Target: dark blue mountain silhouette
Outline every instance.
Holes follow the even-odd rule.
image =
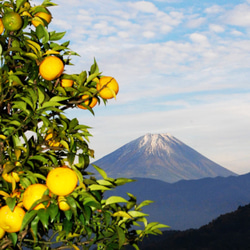
[[[119,195],[127,198],[126,192],[132,193],[137,197],[139,202],[146,200],[153,200],[155,202],[145,207],[143,211],[149,214],[148,221],[158,221],[168,225],[175,230],[182,230],[192,228],[198,228],[201,226],[206,224],[220,215],[236,210],[239,206],[248,204],[250,201],[250,173],[245,175],[225,177],[205,178],[197,180],[183,180],[172,184],[157,180],[144,178],[137,178],[137,181],[129,183],[123,186],[118,187],[116,190],[108,191],[107,195]]]

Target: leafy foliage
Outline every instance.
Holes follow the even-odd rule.
[[[101,78],[101,73],[95,60],[89,71],[83,71],[78,74],[64,74],[51,81],[45,80],[39,73],[39,66],[45,57],[53,55],[61,59],[65,65],[71,65],[71,56],[78,54],[69,48],[69,42],[59,43],[65,34],[64,32],[48,31],[46,20],[34,15],[40,12],[49,13],[47,8],[56,5],[49,0],[45,0],[41,5],[31,6],[28,0],[1,1],[0,6],[1,16],[9,12],[17,12],[22,18],[22,28],[16,31],[4,30],[0,38],[0,174],[10,174],[16,173],[20,180],[13,178],[8,182],[0,176],[0,200],[1,206],[6,204],[13,210],[16,205],[22,206],[23,193],[29,185],[37,183],[45,184],[47,174],[51,169],[65,165],[74,170],[78,177],[78,185],[72,193],[65,197],[71,210],[65,211],[60,210],[58,206],[58,197],[47,190],[44,194],[25,214],[20,231],[15,233],[6,233],[0,242],[0,249],[21,249],[25,247],[37,250],[44,249],[88,249],[94,244],[100,249],[120,249],[124,245],[129,244],[138,249],[137,242],[147,234],[160,234],[160,228],[167,227],[159,223],[147,223],[146,216],[140,208],[151,203],[148,201],[138,204],[135,196],[128,192],[128,199],[114,195],[104,200],[104,192],[132,181],[124,178],[109,178],[104,171],[97,166],[95,167],[103,178],[98,180],[87,172],[90,158],[94,156],[94,152],[88,145],[90,135],[88,126],[81,125],[76,118],[70,120],[63,111],[76,108],[79,103],[87,108],[90,112],[94,113],[92,109],[85,104],[81,96],[86,95],[90,98],[95,97],[106,104],[106,100],[100,97],[96,88],[96,79]],[[71,87],[63,87],[59,84],[62,78],[71,79],[75,82]],[[32,210],[38,203],[45,203],[46,209]],[[34,20],[44,23],[35,27],[31,25]]]

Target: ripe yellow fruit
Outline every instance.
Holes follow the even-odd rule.
[[[2,34],[4,30],[4,26],[2,20],[2,18],[0,18],[0,36]]]
[[[64,70],[64,65],[63,61],[59,58],[55,56],[48,56],[42,61],[39,67],[39,71],[41,76],[45,79],[50,81],[60,77]]]
[[[59,209],[63,211],[67,211],[71,208],[70,207],[67,202],[65,197],[63,196],[58,196],[58,201]]]
[[[47,9],[48,13],[43,12],[39,12],[34,15],[36,17],[38,17],[46,21],[46,22],[48,25],[51,21],[52,17],[49,11]],[[39,20],[33,19],[32,22],[32,24],[36,27],[40,24],[44,26],[45,26],[45,23],[44,22]]]
[[[43,197],[45,191],[48,189],[46,185],[42,184],[33,184],[29,186],[28,187],[24,192],[23,195],[23,205],[28,211],[34,203],[35,202]],[[39,204],[32,209],[37,210],[38,210],[42,208],[45,208],[45,205],[42,203]]]
[[[6,205],[0,208],[0,228],[9,233],[17,232],[20,230],[25,213],[25,211],[20,207],[16,206],[12,212],[9,207]]]
[[[99,92],[99,95],[104,99],[110,99],[114,98],[117,94],[119,90],[119,86],[117,82],[113,77],[106,76],[101,78],[100,79],[98,83],[97,82],[96,88]]]
[[[82,98],[80,99],[84,99],[82,100],[86,99],[84,102],[84,104],[90,107],[91,108],[92,108],[97,104],[98,100],[96,97],[91,97],[91,99],[88,95],[84,95],[80,97]],[[80,104],[76,106],[82,109],[86,109],[87,108],[82,105]],[[87,99],[88,98],[90,99]]]
[[[21,16],[17,13],[13,12],[9,12],[5,14],[4,15],[2,19],[3,24],[5,29],[11,31],[15,31],[19,30],[22,26],[23,22]]]
[[[78,178],[75,172],[71,169],[66,166],[61,166],[63,167],[58,167],[53,169],[48,173],[46,183],[47,186],[52,193],[61,196],[65,196],[71,193],[75,188],[77,184],[78,180]]]
[[[1,228],[0,229],[0,239],[2,239],[3,238],[5,234],[5,230]]]
[[[73,80],[69,79],[62,79],[61,82],[61,86],[64,87],[72,87],[72,86],[74,82]]]

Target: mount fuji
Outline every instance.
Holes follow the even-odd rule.
[[[236,174],[210,160],[168,133],[164,134],[147,134],[136,139],[128,143],[93,163],[105,170],[108,175],[113,178],[121,177],[128,178],[135,178],[135,177],[156,179],[171,183],[181,180],[191,180],[209,177],[218,177],[216,176],[227,177]],[[95,172],[92,166],[90,166],[89,170]]]

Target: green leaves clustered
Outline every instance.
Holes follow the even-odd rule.
[[[47,249],[88,249],[94,244],[100,249],[121,249],[123,245],[130,244],[138,249],[137,242],[148,234],[157,234],[161,233],[160,229],[167,226],[157,223],[147,223],[146,215],[142,211],[143,206],[149,205],[152,201],[144,201],[138,205],[136,197],[128,192],[128,199],[117,196],[105,198],[104,192],[134,180],[124,178],[112,179],[98,166],[94,166],[103,178],[98,181],[87,169],[91,157],[94,157],[94,152],[88,145],[90,135],[88,126],[79,124],[77,118],[69,119],[63,111],[76,108],[79,103],[86,106],[88,110],[94,114],[92,109],[87,106],[79,98],[83,95],[94,96],[105,103],[106,101],[99,97],[94,79],[102,75],[95,60],[89,71],[83,71],[78,74],[63,74],[60,78],[50,81],[44,80],[39,73],[39,65],[46,56],[53,55],[58,57],[67,65],[71,65],[70,56],[78,54],[69,49],[69,41],[61,44],[57,42],[64,37],[64,32],[47,31],[46,22],[35,27],[32,26],[32,20],[37,12],[48,12],[47,8],[56,5],[49,0],[45,0],[41,5],[32,7],[28,0],[12,0],[0,2],[0,12],[1,16],[8,12],[18,12],[22,18],[23,24],[21,29],[15,32],[6,30],[0,37],[0,160],[0,174],[15,172],[19,174],[20,184],[13,180],[10,184],[0,177],[0,200],[1,206],[6,204],[12,209],[22,201],[23,192],[29,185],[37,183],[45,183],[47,174],[52,168],[67,165],[71,167],[77,174],[79,182],[77,188],[65,198],[70,207],[69,211],[61,211],[58,206],[57,196],[46,191],[42,199],[33,204],[43,203],[47,205],[46,209],[26,211],[21,230],[17,233],[7,233],[0,242],[0,249],[21,249],[25,247],[38,250]],[[74,80],[73,87],[61,87],[60,83],[61,77]],[[45,139],[49,134],[53,135],[49,139]],[[17,191],[21,195],[14,195]]]

